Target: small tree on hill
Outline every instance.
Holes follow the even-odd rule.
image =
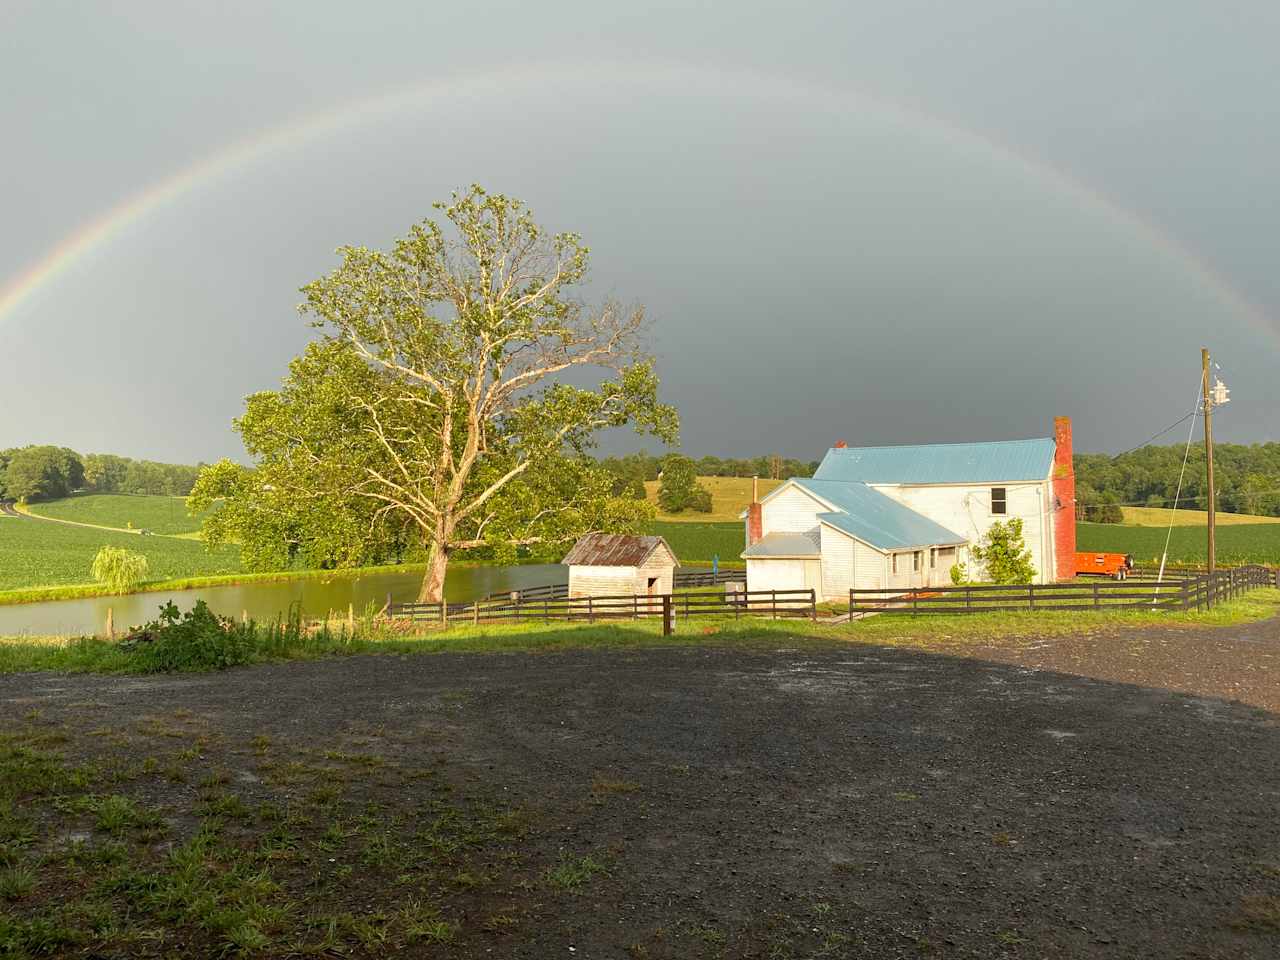
[[[980,544],[972,549],[973,557],[984,566],[988,580],[997,584],[1028,584],[1032,582],[1035,572],[1030,551],[1026,549],[1023,537],[1023,521],[1015,517],[1004,523],[999,522],[993,523]]]
[[[660,477],[658,499],[660,508],[667,513],[678,513],[688,509],[706,513],[712,510],[710,493],[697,482],[696,465],[690,458],[675,453],[664,458]]]
[[[91,573],[95,580],[107,587],[111,593],[120,594],[131,592],[143,583],[148,573],[148,560],[144,555],[132,552],[120,547],[103,546],[98,552],[92,564]]]

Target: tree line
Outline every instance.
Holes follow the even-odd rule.
[[[1179,508],[1202,510],[1207,508],[1207,475],[1204,445],[1194,444],[1188,457],[1180,495],[1177,491],[1186,448],[1182,445],[1149,446],[1114,457],[1103,454],[1078,454],[1074,457],[1078,519],[1102,522],[1121,522],[1121,505],[1171,508],[1177,495]],[[1280,517],[1280,443],[1255,444],[1214,444],[1217,509],[1226,512]]]
[[[202,467],[140,460],[108,454],[80,454],[68,448],[49,445],[32,445],[0,451],[0,499],[36,501],[62,498],[75,492],[185,496],[191,492]]]

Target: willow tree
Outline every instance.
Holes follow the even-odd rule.
[[[219,537],[251,536],[254,515],[270,527],[280,516],[354,518],[371,529],[407,530],[422,542],[428,559],[420,598],[440,600],[450,555],[460,549],[488,546],[502,556],[524,547],[565,543],[590,530],[636,530],[650,514],[647,504],[612,495],[612,478],[587,457],[600,430],[627,425],[671,443],[679,427],[675,410],[657,401],[657,378],[642,343],[644,310],[610,301],[591,307],[573,295],[587,276],[588,251],[576,234],[545,232],[521,202],[474,187],[436,206],[446,221],[424,220],[388,252],[346,246],[337,270],[303,288],[303,310],[322,337],[293,367],[282,392],[254,395],[238,426],[258,464],[252,472],[216,464],[197,487],[197,506],[231,491]],[[594,388],[583,386],[593,368],[604,377]]]

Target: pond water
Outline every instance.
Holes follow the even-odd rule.
[[[197,600],[204,600],[215,613],[238,618],[245,612],[254,620],[265,621],[286,617],[291,605],[299,602],[306,617],[322,617],[332,610],[344,616],[352,603],[359,615],[371,603],[380,608],[390,595],[395,602],[416,600],[423,576],[422,571],[390,571],[356,576],[336,572],[330,577],[274,582],[258,582],[175,591],[0,606],[0,636],[28,634],[84,634],[104,632],[109,608],[118,631],[154,618],[160,606],[171,601],[184,611],[191,608]],[[445,596],[452,602],[466,602],[493,593],[567,581],[567,568],[558,564],[509,566],[451,566],[447,574]]]

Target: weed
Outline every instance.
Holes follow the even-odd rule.
[[[11,901],[22,899],[31,893],[36,883],[36,877],[34,871],[28,866],[24,864],[17,864],[0,869],[0,898]]]
[[[1230,921],[1230,925],[1237,929],[1257,933],[1280,933],[1280,897],[1263,895],[1248,896],[1243,900],[1237,913]]]
[[[582,858],[564,860],[556,866],[548,869],[545,874],[545,880],[554,887],[565,890],[577,889],[589,882],[596,873],[603,871],[603,866],[591,857],[587,856]]]

